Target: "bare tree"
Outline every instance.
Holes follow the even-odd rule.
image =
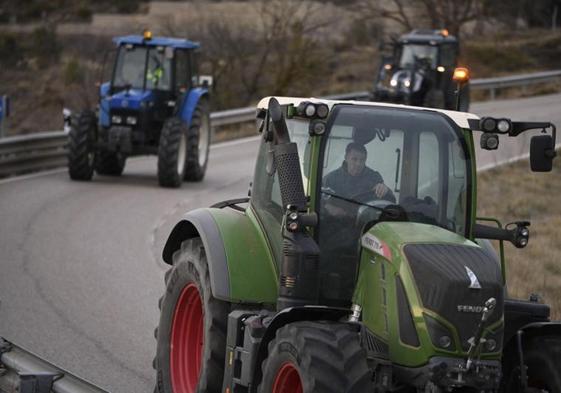
[[[445,28],[449,30],[452,35],[460,36],[462,27],[468,22],[472,21],[483,15],[489,0],[394,0],[387,2],[376,0],[361,0],[358,5],[362,11],[362,15],[374,16],[391,20],[397,23],[405,30],[410,30],[414,28],[427,28],[440,29]],[[411,15],[415,14],[414,21]]]

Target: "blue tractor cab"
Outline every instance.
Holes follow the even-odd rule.
[[[127,157],[138,155],[158,155],[158,177],[160,185],[167,187],[179,187],[182,180],[199,181],[204,177],[207,164],[210,141],[209,100],[208,84],[200,83],[197,66],[198,43],[183,39],[152,36],[147,30],[143,35],[132,35],[113,38],[117,48],[117,53],[110,81],[101,83],[97,114],[91,110],[81,112],[72,119],[69,135],[69,174],[73,180],[90,180],[95,172],[102,175],[121,175]]]

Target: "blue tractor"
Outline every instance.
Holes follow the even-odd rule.
[[[203,83],[197,68],[197,51],[199,44],[185,39],[154,37],[148,30],[142,35],[132,35],[113,38],[118,50],[110,81],[102,83],[99,90],[100,95],[97,113],[90,110],[83,111],[72,117],[69,135],[68,154],[68,167],[71,180],[91,181],[94,171],[101,175],[118,176],[122,174],[127,157],[139,155],[158,155],[158,183],[164,187],[179,187],[183,180],[198,181],[203,179],[207,165],[211,134],[210,124],[208,83]]]

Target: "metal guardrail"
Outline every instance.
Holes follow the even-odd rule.
[[[91,383],[81,379],[25,350],[0,338],[0,393],[7,393],[106,393],[108,392]]]
[[[63,131],[32,134],[23,136],[0,138],[0,177],[1,177],[54,168],[66,165],[66,144],[67,136]],[[531,84],[545,82],[561,78],[561,70],[556,70],[529,74],[491,78],[475,79],[470,82],[471,90],[489,90],[491,99],[494,99],[496,90],[501,88],[519,86],[524,87]],[[248,107],[215,112],[211,113],[211,124],[214,128],[254,121],[255,117],[255,107]],[[327,96],[322,98],[346,100],[350,99],[361,100],[368,99],[370,92],[366,91],[358,91],[344,94]]]

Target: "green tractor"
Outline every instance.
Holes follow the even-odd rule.
[[[189,212],[173,229],[163,251],[163,260],[172,266],[165,275],[166,291],[159,304],[161,311],[154,364],[157,374],[156,392],[362,393],[387,392],[561,392],[561,323],[549,321],[549,306],[538,302],[510,299],[506,291],[505,260],[493,250],[489,238],[524,248],[529,240],[528,222],[515,222],[504,227],[496,221],[487,224],[476,216],[476,160],[473,133],[483,132],[482,148],[496,149],[500,137],[514,137],[529,129],[540,129],[545,133],[531,138],[531,166],[534,171],[551,171],[555,150],[555,126],[547,122],[520,122],[451,111],[366,102],[272,97],[260,101],[257,112],[262,137],[249,198],[232,200]]]

